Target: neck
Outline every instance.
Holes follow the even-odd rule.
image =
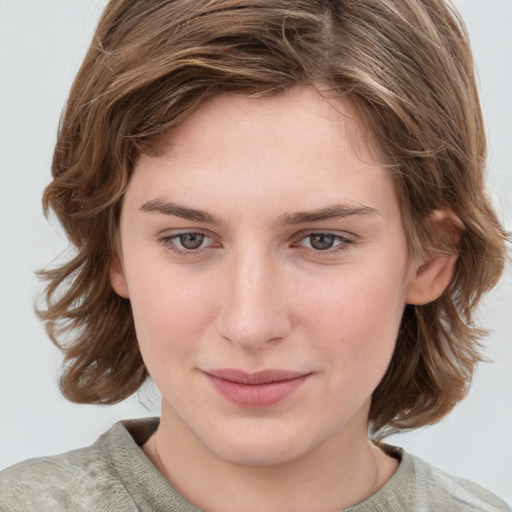
[[[338,510],[359,502],[373,494],[390,478],[397,468],[397,461],[390,458],[368,441],[365,425],[347,424],[345,428],[312,450],[296,459],[279,464],[258,466],[239,464],[224,460],[213,453],[170,411],[163,408],[160,426],[143,447],[144,452],[178,492],[191,503],[205,511],[241,512],[294,510],[298,512],[314,510]]]

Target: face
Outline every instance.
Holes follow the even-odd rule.
[[[258,465],[291,461],[340,440],[366,439],[368,411],[372,393],[388,367],[415,268],[408,259],[398,200],[390,173],[372,155],[349,103],[330,102],[311,89],[297,88],[276,97],[253,99],[224,96],[211,99],[168,136],[168,151],[158,157],[139,156],[123,202],[120,224],[121,253],[119,265],[111,271],[115,291],[131,300],[139,344],[146,365],[163,398],[161,424],[182,429],[215,456],[233,462]]]

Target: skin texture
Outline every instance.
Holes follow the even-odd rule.
[[[368,412],[372,393],[385,372],[391,358],[405,303],[421,304],[435,299],[448,284],[455,257],[442,255],[423,262],[409,257],[392,175],[374,157],[348,101],[327,101],[312,89],[298,87],[276,97],[252,99],[224,95],[208,101],[167,137],[168,149],[159,156],[140,155],[123,202],[120,224],[121,252],[111,271],[113,289],[131,301],[139,343],[146,367],[163,396],[160,428],[143,449],[180,493],[203,510],[331,510],[351,505],[372,494],[391,477],[398,464],[367,441]],[[265,369],[284,369],[308,375],[302,385],[286,398],[271,406],[256,408],[237,406],[218,393],[205,373],[219,367],[254,372]],[[325,219],[296,215],[335,207],[342,209],[332,218]],[[441,226],[448,216],[438,211],[433,221]]]

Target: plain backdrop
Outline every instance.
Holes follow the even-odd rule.
[[[116,420],[158,414],[158,394],[149,386],[137,395],[117,406],[103,407],[70,404],[61,397],[57,385],[60,357],[33,314],[34,301],[41,288],[33,272],[54,260],[66,247],[66,241],[54,220],[50,226],[41,214],[40,195],[50,176],[50,163],[59,117],[72,81],[89,42],[103,2],[98,0],[0,0],[0,325],[2,336],[0,340],[0,469],[26,458],[57,453],[90,444]],[[480,366],[468,397],[441,424],[389,439],[429,462],[449,472],[474,480],[512,502],[512,342],[510,318],[512,314],[512,276],[509,268],[501,284],[487,299],[480,312],[481,323],[493,330],[486,343],[486,355],[496,362]],[[488,184],[507,230],[512,228],[512,32],[512,0],[457,0],[456,4],[468,25],[477,65],[490,146]]]

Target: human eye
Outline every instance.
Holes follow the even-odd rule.
[[[348,249],[350,245],[354,244],[355,242],[354,238],[350,236],[326,232],[312,232],[314,233],[309,233],[298,240],[295,245],[306,249],[311,252],[321,254],[321,253],[330,254],[337,253]]]
[[[208,236],[205,233],[193,231],[186,231],[164,236],[159,239],[159,241],[164,247],[172,253],[181,256],[196,255],[215,245],[213,240]]]

